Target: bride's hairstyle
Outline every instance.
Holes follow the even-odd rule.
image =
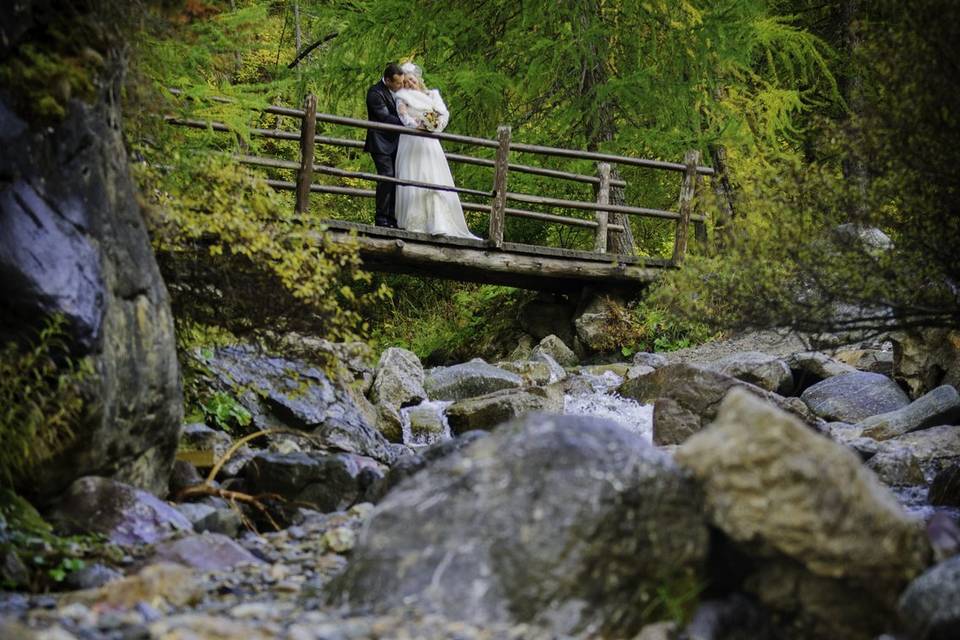
[[[404,74],[411,75],[421,80],[422,81],[423,70],[420,66],[408,61],[399,66]]]

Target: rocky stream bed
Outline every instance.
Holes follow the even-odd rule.
[[[350,345],[320,345],[339,362],[335,376],[304,359],[283,359],[246,347],[227,347],[202,357],[211,386],[236,395],[264,435],[238,446],[210,483],[203,483],[210,466],[233,446],[236,438],[203,424],[185,425],[166,501],[117,480],[93,476],[77,480],[44,514],[63,533],[100,533],[122,551],[113,561],[95,561],[66,577],[67,591],[40,595],[11,591],[0,594],[0,637],[40,640],[207,640],[395,638],[954,638],[960,622],[960,425],[960,397],[950,383],[928,388],[894,359],[890,341],[855,345],[826,353],[806,351],[795,341],[770,335],[663,355],[642,353],[626,361],[585,364],[555,335],[496,364],[477,361],[425,370],[412,352],[388,348],[374,366]],[[4,579],[16,579],[18,568],[10,555],[4,558]]]

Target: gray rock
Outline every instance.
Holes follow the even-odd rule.
[[[927,329],[923,330],[891,334],[894,353],[894,366],[893,377],[910,391],[911,397],[918,397],[941,385],[948,384],[960,389],[960,330],[938,329]]]
[[[121,127],[120,102],[116,99],[123,75],[112,60],[103,77],[90,77],[98,92],[90,101],[70,100],[65,117],[55,124],[32,124],[19,117],[4,99],[0,99],[0,174],[6,177],[0,185],[0,297],[4,309],[0,317],[0,342],[40,331],[49,315],[61,314],[66,320],[72,359],[90,358],[95,373],[85,381],[85,397],[95,410],[73,428],[69,449],[33,470],[28,493],[52,499],[80,476],[96,474],[112,477],[161,495],[166,493],[182,418],[182,399],[173,322],[167,292],[153,254],[127,158]]]
[[[197,485],[203,482],[203,479],[196,468],[188,462],[181,460],[176,460],[174,464],[169,483],[169,494],[172,499],[176,499],[180,492],[189,487]]]
[[[915,456],[906,449],[892,449],[890,450],[879,451],[868,460],[867,467],[874,471],[881,480],[889,486],[909,486],[920,485],[924,483],[924,474]]]
[[[253,415],[254,425],[261,429],[284,427],[309,431],[315,441],[327,448],[368,456],[389,464],[392,460],[387,441],[371,424],[352,396],[351,392],[338,383],[331,382],[323,372],[302,362],[264,355],[250,347],[237,346],[216,349],[212,357],[202,359],[224,390],[234,394]]]
[[[514,361],[497,362],[496,366],[506,371],[517,374],[523,378],[525,384],[544,385],[556,380],[554,372],[546,361],[528,360],[518,360]]]
[[[545,352],[539,351],[532,354],[531,359],[536,362],[541,362],[547,365],[550,372],[549,380],[551,383],[561,381],[567,377],[567,373],[563,366],[558,363],[552,356]]]
[[[933,505],[944,506],[960,507],[960,464],[951,464],[937,473],[928,491],[928,502]]]
[[[64,581],[64,586],[71,590],[92,589],[100,587],[109,582],[123,577],[123,574],[115,569],[111,568],[99,563],[95,563],[85,566],[79,570],[68,573]]]
[[[892,351],[872,348],[863,348],[859,349],[843,350],[835,353],[835,358],[839,361],[852,367],[857,370],[888,375],[892,374],[894,355]]]
[[[903,408],[867,418],[857,425],[862,428],[864,436],[880,440],[886,440],[903,434],[933,426],[953,424],[960,420],[960,395],[953,386],[944,385],[936,388]]]
[[[327,454],[301,452],[290,454],[260,453],[244,468],[244,478],[249,491],[254,494],[272,493],[294,502],[305,503],[325,512],[344,510],[360,500],[366,487],[361,475],[364,468],[373,468],[382,476],[383,469],[372,460],[349,454]]]
[[[260,564],[264,562],[223,534],[211,533],[189,535],[175,540],[164,541],[155,545],[150,562],[173,562],[204,571],[221,571],[245,564]]]
[[[869,417],[903,408],[911,402],[905,392],[892,380],[880,374],[865,372],[855,372],[832,377],[814,385],[804,391],[801,397],[813,413],[828,421],[838,421],[857,423]]]
[[[795,608],[826,625],[831,621],[823,616],[836,614],[847,625],[861,625],[858,632],[837,633],[836,637],[869,637],[893,620],[893,611],[871,605],[868,616],[860,619],[865,602],[879,603],[892,601],[906,583],[925,568],[930,548],[916,522],[905,514],[895,498],[851,451],[810,430],[799,420],[744,390],[735,388],[723,401],[714,424],[687,440],[677,451],[674,459],[691,470],[705,487],[707,512],[710,523],[722,531],[745,556],[761,559],[779,556],[790,560],[783,564],[780,578],[808,582],[813,591],[776,589],[770,577],[776,567],[760,565],[763,573],[751,590],[770,608],[783,611]],[[821,593],[829,593],[829,608],[820,599]]]
[[[404,349],[393,347],[385,350],[380,357],[370,394],[371,402],[385,404],[398,408],[417,404],[427,398],[423,385],[424,377],[423,368],[416,354]]]
[[[881,252],[889,250],[893,247],[893,243],[891,239],[888,235],[878,228],[855,223],[844,223],[837,226],[834,231],[839,237],[846,241],[855,242],[861,244],[863,248],[873,251],[877,251]]]
[[[374,503],[378,502],[394,487],[407,478],[417,473],[431,463],[444,458],[465,448],[477,440],[487,436],[489,432],[483,431],[471,431],[453,438],[435,443],[415,453],[411,452],[398,458],[396,462],[382,479],[373,485],[367,495],[366,500]]]
[[[665,366],[669,363],[666,357],[658,353],[644,352],[639,352],[633,355],[633,364],[646,366],[655,369]]]
[[[417,406],[406,409],[406,415],[409,420],[410,430],[415,442],[436,442],[446,433],[441,403],[428,402]]]
[[[786,360],[794,376],[795,393],[801,393],[811,386],[828,378],[847,373],[855,373],[856,369],[833,358],[821,352],[810,351],[791,354]]]
[[[548,335],[542,339],[539,343],[533,350],[532,354],[535,355],[541,353],[548,355],[559,364],[564,367],[569,367],[576,366],[579,362],[576,355],[560,338],[555,335]]]
[[[631,380],[644,377],[654,373],[656,369],[647,365],[633,365],[627,370],[626,377],[627,380]]]
[[[521,377],[493,366],[481,361],[474,361],[466,363],[430,370],[425,379],[424,386],[431,400],[461,400],[504,389],[522,387],[523,381]]]
[[[730,389],[740,387],[774,403],[785,410],[796,413],[802,418],[809,418],[795,406],[786,399],[743,381],[726,375],[687,364],[677,363],[658,368],[651,374],[626,381],[617,390],[621,396],[633,399],[643,404],[654,403],[653,424],[653,440],[657,445],[680,444],[693,434],[700,431],[715,418],[720,402]]]
[[[447,420],[453,433],[460,434],[474,430],[490,430],[506,421],[533,412],[563,413],[564,396],[558,387],[530,387],[522,389],[507,389],[457,402],[446,409]]]
[[[213,429],[202,423],[192,423],[184,426],[181,436],[181,442],[188,449],[212,453],[212,457],[214,461],[222,459],[233,445],[233,439],[225,432]],[[249,447],[245,445],[235,451],[221,468],[218,478],[226,478],[236,476],[253,456],[255,452]]]
[[[899,600],[899,610],[901,618],[911,638],[919,640],[948,640],[960,637],[960,557],[953,557],[931,568],[911,583]]]
[[[707,532],[700,515],[700,497],[696,486],[669,459],[638,436],[609,421],[590,417],[531,415],[502,427],[456,454],[445,457],[395,487],[375,509],[362,532],[347,569],[327,588],[332,600],[381,612],[397,606],[442,614],[468,622],[534,622],[561,634],[586,630],[609,637],[628,637],[663,614],[650,604],[658,589],[679,588],[700,576],[707,549]]]
[[[576,336],[580,344],[589,351],[596,352],[609,351],[616,346],[615,342],[611,337],[611,328],[617,326],[623,313],[622,305],[611,297],[598,295],[589,300],[583,308],[578,310],[574,322]]]
[[[237,509],[228,507],[218,506],[202,503],[184,503],[177,506],[178,510],[191,522],[195,531],[217,533],[236,538],[243,525],[241,515]]]
[[[598,376],[602,376],[607,373],[611,373],[621,379],[626,378],[629,371],[632,367],[631,363],[616,362],[611,363],[597,364],[580,367],[579,372],[583,374]]]
[[[402,443],[403,439],[402,419],[397,408],[388,404],[381,403],[376,406],[377,414],[376,428],[390,443]]]
[[[369,345],[363,342],[335,342],[310,336],[305,336],[292,332],[284,335],[280,342],[283,352],[316,363],[333,363],[340,368],[340,376],[356,386],[361,394],[367,394],[373,383],[374,371],[372,364],[375,355]]]
[[[792,391],[793,385],[793,377],[789,366],[785,361],[777,357],[754,351],[755,352],[743,352],[732,354],[707,364],[704,368],[722,373],[755,385],[768,391],[786,395]]]
[[[145,491],[107,478],[88,476],[75,481],[45,516],[58,530],[68,533],[98,533],[103,535],[111,542],[122,545],[151,544],[169,536],[176,531],[192,531],[192,525],[178,510]]]
[[[956,462],[960,462],[960,426],[940,426],[909,433],[902,436],[881,442],[878,451],[905,449],[915,456],[928,479],[932,479],[940,470]]]

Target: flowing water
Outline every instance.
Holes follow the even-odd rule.
[[[595,416],[612,420],[629,430],[639,434],[647,440],[652,442],[652,405],[642,405],[632,400],[617,395],[614,391],[624,380],[610,371],[601,375],[581,374],[571,379],[570,391],[564,395],[564,414]],[[404,444],[416,449],[453,437],[445,415],[445,410],[453,402],[427,400],[418,405],[400,409]]]

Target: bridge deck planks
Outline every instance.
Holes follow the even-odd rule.
[[[668,260],[617,255],[504,242],[500,249],[493,248],[488,241],[438,236],[398,229],[389,229],[366,224],[332,220],[322,220],[335,240],[346,239],[355,232],[365,266],[370,270],[463,280],[541,290],[575,291],[586,286],[623,289],[638,289],[653,281],[671,266]]]

